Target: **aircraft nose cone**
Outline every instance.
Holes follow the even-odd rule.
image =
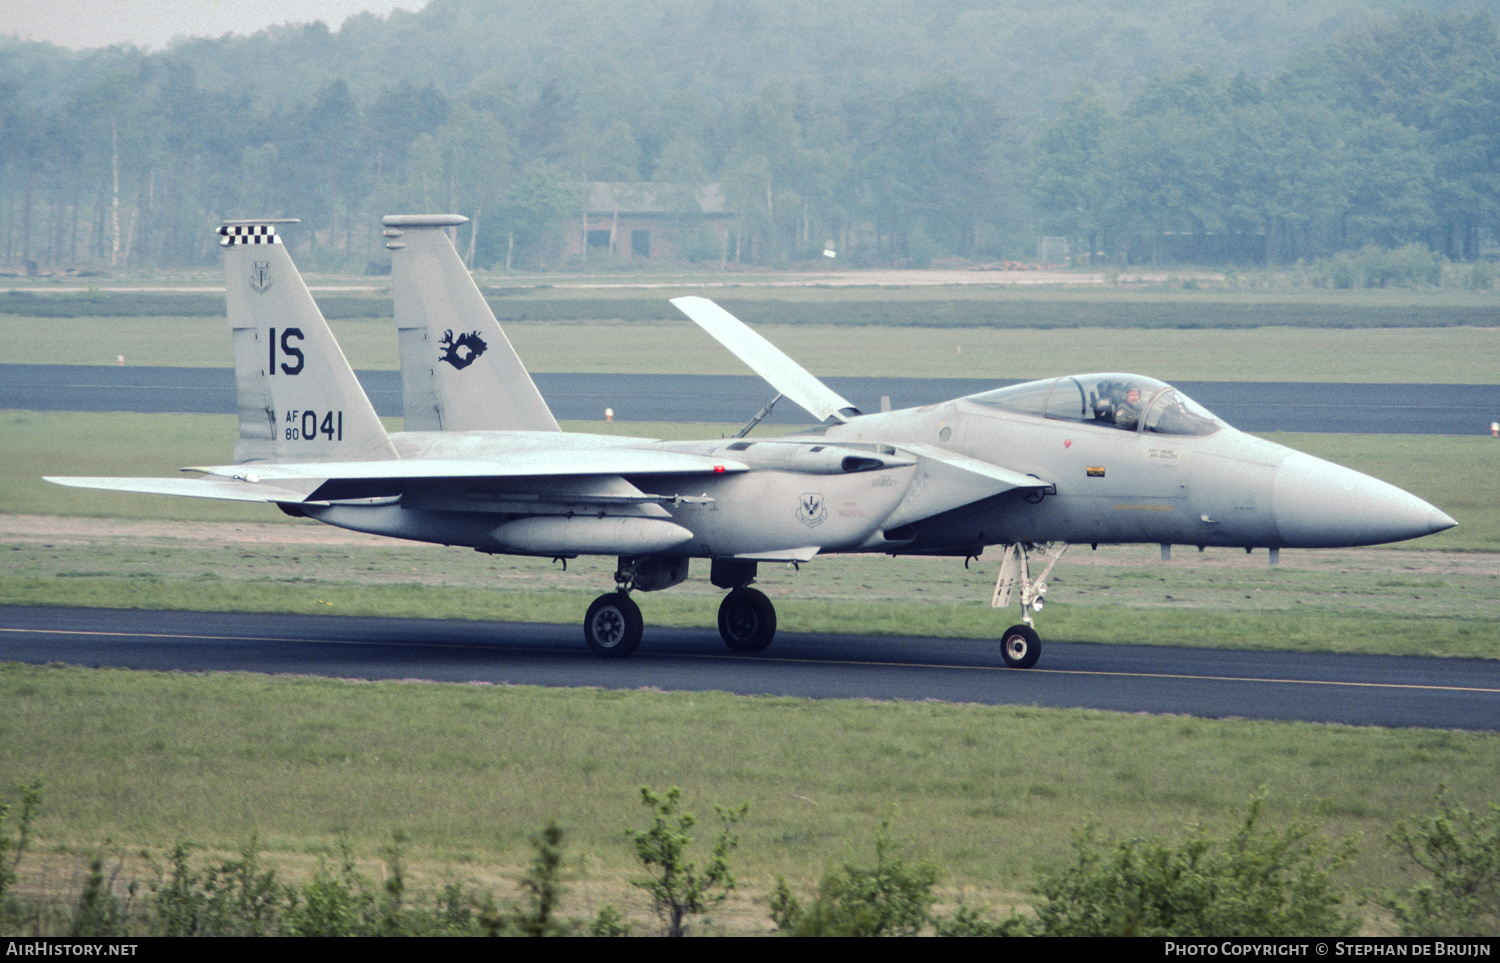
[[[1286,547],[1338,547],[1386,543],[1420,537],[1451,528],[1457,523],[1442,511],[1402,489],[1347,468],[1295,451],[1284,460],[1273,478],[1272,504],[1276,527]]]

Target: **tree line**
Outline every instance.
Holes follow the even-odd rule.
[[[1070,237],[1073,250],[1114,260],[1284,262],[1373,246],[1419,243],[1452,259],[1473,259],[1500,212],[1500,42],[1488,14],[1408,12],[1352,28],[1332,42],[1304,49],[1272,74],[1191,69],[1149,78],[1125,97],[1120,83],[1078,83],[1049,114],[951,72],[892,71],[897,80],[829,91],[805,82],[725,70],[740,83],[694,89],[689,74],[658,91],[619,79],[613,98],[575,71],[521,81],[497,65],[466,63],[464,72],[419,49],[408,58],[423,67],[379,87],[336,72],[356,63],[333,55],[357,42],[379,50],[385,32],[409,36],[416,15],[350,21],[338,47],[323,25],[261,34],[245,42],[196,41],[159,55],[112,49],[67,83],[42,45],[12,45],[0,53],[0,252],[5,266],[113,270],[212,264],[214,223],[225,217],[298,216],[312,269],[364,269],[383,260],[378,217],[389,212],[458,212],[472,218],[457,240],[471,267],[560,267],[560,232],[574,229],[585,182],[618,181],[694,186],[718,183],[731,213],[732,246],[694,250],[691,256],[774,266],[819,258],[832,240],[843,263],[922,266],[941,258],[1032,259],[1038,234]],[[212,53],[252,78],[257,50],[284,88],[289,49],[324,55],[299,68],[300,87],[272,97],[254,83],[228,84]],[[456,17],[469,9],[459,0],[433,7]],[[629,66],[604,57],[600,67],[627,72]]]
[[[1264,83],[1242,73],[1226,79],[1198,70],[1155,80],[1118,109],[1093,85],[1076,88],[1036,138],[1030,187],[1043,228],[1080,239],[1086,251],[1154,259],[1175,255],[1209,261],[1233,256],[1279,264],[1372,245],[1391,248],[1418,242],[1454,261],[1478,256],[1482,229],[1496,230],[1500,196],[1500,38],[1488,15],[1433,16],[1411,11],[1354,32],[1334,44],[1304,52]]]

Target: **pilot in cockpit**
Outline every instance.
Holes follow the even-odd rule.
[[[1139,388],[1130,385],[1126,390],[1123,399],[1116,407],[1114,419],[1116,426],[1126,430],[1134,430],[1138,425],[1141,409],[1140,404],[1141,400]]]
[[[1112,425],[1123,430],[1135,430],[1140,420],[1141,408],[1141,394],[1138,386],[1121,382],[1108,381],[1098,383],[1094,404],[1094,417],[1096,421]]]

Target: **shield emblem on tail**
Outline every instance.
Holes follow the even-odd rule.
[[[250,286],[258,293],[262,294],[269,290],[273,283],[269,265],[269,261],[254,261],[250,277]]]

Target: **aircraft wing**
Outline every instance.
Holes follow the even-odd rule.
[[[304,489],[257,484],[230,478],[188,478],[52,477],[43,478],[49,482],[69,487],[138,493],[197,497],[224,500],[266,503],[301,502],[317,487],[316,483],[300,486]]]
[[[594,476],[723,474],[749,471],[743,463],[677,452],[624,450],[596,451],[566,449],[511,452],[497,458],[382,460],[358,462],[270,463],[196,467],[183,470],[206,473],[204,478],[177,478],[46,477],[49,482],[70,487],[268,503],[300,503],[328,498],[361,497],[378,487],[366,483],[494,478],[568,478]],[[601,495],[586,497],[575,495],[562,501],[601,503],[606,501],[647,502],[660,500],[647,496],[614,499]]]
[[[513,451],[494,457],[466,459],[405,459],[352,462],[261,463],[187,468],[213,476],[262,482],[294,479],[387,480],[415,479],[426,480],[441,479],[605,475],[722,474],[748,471],[748,466],[739,462],[671,451],[542,449],[530,451]]]
[[[822,421],[832,420],[842,423],[861,413],[853,404],[829,388],[763,337],[709,299],[694,296],[671,299],[671,303],[785,396]]]

